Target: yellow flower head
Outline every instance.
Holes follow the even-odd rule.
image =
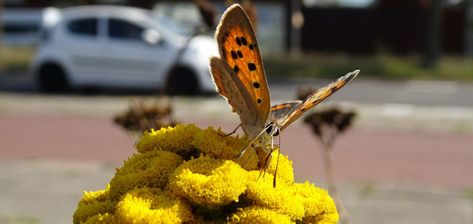
[[[275,173],[276,168],[277,166],[277,171],[276,175],[278,184],[281,182],[291,185],[290,184],[294,183],[294,178],[293,165],[291,160],[289,160],[287,156],[282,154],[279,155],[279,164],[277,164],[278,162],[278,151],[274,151],[272,154],[272,158],[266,170],[266,172],[273,174]]]
[[[136,187],[142,186],[162,188],[167,184],[169,175],[184,161],[179,155],[171,152],[155,150],[156,151],[148,151],[144,153],[135,155],[128,159],[121,168],[117,169],[115,176],[110,182],[110,198],[116,199],[124,193]]]
[[[113,213],[116,202],[109,200],[108,193],[109,195],[109,186],[108,184],[106,189],[93,192],[84,192],[84,197],[79,201],[78,207],[73,216],[74,223],[79,223],[83,222],[87,220],[93,216],[98,216],[94,219],[98,219],[96,218],[103,213],[107,214],[108,213]]]
[[[252,206],[241,209],[230,217],[229,222],[230,224],[243,223],[249,223],[270,224],[290,224],[296,222],[291,221],[290,217],[279,213],[273,210],[256,206]]]
[[[185,154],[193,149],[192,143],[195,135],[201,130],[191,123],[190,125],[178,125],[174,127],[161,128],[157,131],[153,129],[149,132],[145,132],[141,138],[136,145],[137,151],[142,153],[148,151],[156,150],[160,150],[174,152],[180,154]]]
[[[225,205],[238,200],[238,197],[245,191],[246,187],[247,172],[234,162],[229,160],[219,160],[206,157],[200,157],[200,158],[185,162],[181,166],[176,169],[169,182],[168,188],[175,194],[187,199],[196,204],[207,207],[213,207]]]
[[[273,175],[266,173],[264,177],[260,173],[259,171],[249,171],[248,186],[246,193],[246,197],[256,205],[266,208],[274,210],[280,213],[288,216],[294,220],[299,220],[303,218],[305,213],[304,209],[303,200],[302,196],[295,194],[294,190],[290,186],[280,183],[275,187],[273,187]]]
[[[82,222],[82,224],[105,224],[116,223],[120,223],[120,219],[113,214],[105,213],[101,214],[103,213],[92,216],[93,217],[88,218],[85,222]]]
[[[116,211],[116,215],[124,224],[147,223],[161,223],[165,224],[180,223],[191,221],[193,218],[190,207],[179,198],[156,188],[137,188],[126,193],[117,205]]]
[[[250,143],[246,137],[225,136],[223,132],[211,128],[201,129],[193,125],[179,125],[172,128],[163,128],[157,131],[146,132],[136,144],[137,152],[124,162],[123,166],[118,169],[106,189],[93,192],[85,192],[73,216],[73,223],[117,223],[121,224],[158,223],[220,223],[224,222],[235,223],[292,223],[296,222],[309,223],[335,223],[339,220],[336,207],[327,192],[308,183],[300,184],[295,183],[292,162],[284,155],[280,155],[277,176],[277,187],[273,188],[273,176],[277,161],[277,151],[273,152],[273,157],[261,177],[259,167],[264,164],[265,150],[260,148],[256,150],[250,148],[241,159],[235,156]]]
[[[240,158],[237,156],[249,143],[246,138],[242,138],[230,136],[225,136],[225,133],[219,130],[215,130],[214,128],[208,128],[197,133],[193,143],[193,144],[196,149],[199,149],[202,155],[209,156],[213,158],[231,160],[237,163],[246,170],[250,170],[257,169],[259,159],[255,151],[256,150],[249,150]]]
[[[303,197],[305,211],[305,215],[304,219],[305,223],[322,223],[326,224],[331,223],[337,223],[339,218],[336,206],[334,202],[326,190],[319,188],[308,182],[302,183],[304,184],[295,183],[293,188],[295,189],[295,193]]]

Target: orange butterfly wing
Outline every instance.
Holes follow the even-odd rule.
[[[294,121],[298,119],[304,113],[324,100],[340,89],[357,76],[360,70],[356,70],[345,75],[341,77],[334,82],[326,86],[319,89],[310,95],[303,101],[299,103],[297,101],[276,105],[271,108],[272,117],[272,121],[282,130]]]
[[[255,137],[264,127],[268,119],[270,108],[270,99],[268,87],[262,61],[256,39],[252,26],[246,14],[243,10],[240,5],[235,4],[228,8],[223,15],[220,23],[217,29],[215,37],[218,43],[221,59],[232,70],[231,77],[242,98],[240,99],[246,102],[244,104],[230,100],[228,101],[234,109],[239,114],[243,128],[248,136],[251,138]],[[240,114],[237,108],[245,104],[251,114]],[[219,91],[219,93],[228,99],[232,98],[229,91]]]

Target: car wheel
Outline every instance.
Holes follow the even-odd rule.
[[[67,92],[70,88],[68,79],[66,74],[62,67],[53,63],[49,63],[42,66],[39,70],[38,77],[38,81],[41,91],[50,93],[54,93]]]
[[[194,95],[198,93],[200,88],[199,87],[199,82],[196,75],[193,71],[188,68],[183,68],[179,68],[173,69],[169,76],[168,76],[165,88],[166,94],[171,95]]]

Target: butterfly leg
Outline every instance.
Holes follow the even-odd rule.
[[[258,135],[251,140],[247,147],[244,148],[237,156],[237,158],[241,158],[244,154],[256,140],[260,138],[264,133],[265,135],[265,131],[266,133],[268,129],[269,128],[273,126],[268,126],[262,130]]]
[[[221,134],[221,136],[227,137],[235,133],[237,132],[235,131],[239,130],[237,129],[241,127],[241,122],[234,130],[227,134]]]
[[[251,143],[240,152],[237,156],[237,158],[241,158],[245,153],[252,145],[254,141],[255,140],[251,141]]]
[[[264,177],[263,171],[264,173],[268,167],[272,157],[272,152],[270,152],[266,157],[263,164],[264,165],[260,168],[260,172],[258,177],[257,180],[257,182],[263,173],[263,179]]]

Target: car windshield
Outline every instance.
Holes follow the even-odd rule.
[[[175,21],[171,18],[155,13],[151,13],[152,18],[158,23],[165,27],[165,28],[178,34],[184,36],[190,36],[196,28],[190,24],[181,23],[177,21]]]

